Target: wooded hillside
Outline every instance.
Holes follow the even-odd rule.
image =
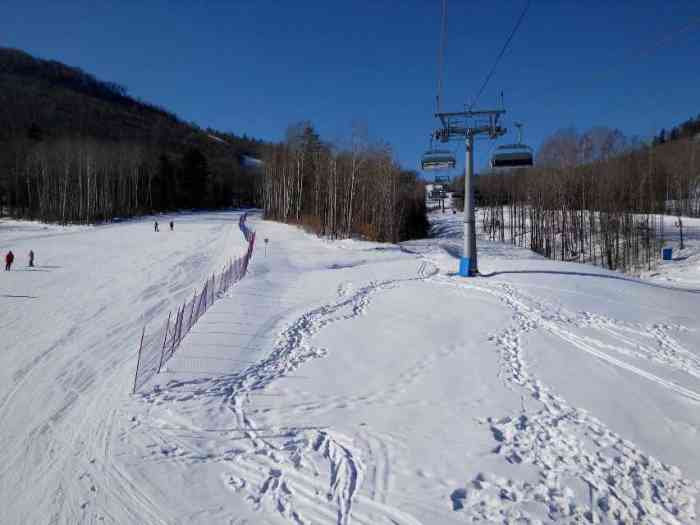
[[[267,218],[305,224],[320,234],[344,237],[358,235],[375,240],[393,241],[427,234],[423,189],[415,173],[402,171],[393,160],[389,146],[374,144],[354,133],[352,147],[342,149],[322,142],[308,122],[292,128],[282,144],[271,144],[186,123],[167,110],[129,96],[123,85],[102,81],[77,68],[31,56],[19,50],[0,48],[0,213],[62,223],[107,221],[114,218],[175,209],[253,205],[264,207]],[[264,164],[248,166],[241,160],[249,156],[264,160]]]
[[[478,204],[484,208],[482,229],[493,239],[526,246],[550,258],[594,263],[613,269],[632,271],[652,268],[659,259],[667,237],[659,214],[677,215],[675,226],[681,234],[681,249],[683,223],[682,216],[700,216],[700,141],[690,132],[676,133],[673,140],[657,139],[648,144],[626,138],[619,130],[596,128],[581,134],[572,129],[560,130],[547,139],[539,150],[536,168],[504,174],[478,177]]]
[[[303,122],[288,129],[286,142],[266,149],[265,168],[259,195],[267,217],[280,221],[302,224],[319,234],[334,238],[358,235],[365,239],[391,242],[428,236],[428,225],[426,215],[424,186],[415,172],[402,170],[393,159],[390,147],[380,141],[370,141],[365,130],[355,126],[347,147],[339,147],[322,141],[309,122]]]
[[[61,222],[90,222],[108,220],[114,217],[187,207],[211,207],[255,204],[255,175],[241,165],[241,155],[259,155],[262,142],[233,134],[201,129],[197,125],[184,122],[167,110],[128,96],[126,88],[115,83],[102,81],[79,69],[55,61],[38,59],[20,50],[0,48],[0,211],[22,217]]]

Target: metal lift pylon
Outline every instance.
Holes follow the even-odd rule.
[[[489,139],[494,139],[506,133],[506,129],[500,126],[498,122],[501,115],[505,113],[504,109],[498,110],[469,110],[461,112],[439,112],[435,114],[443,126],[434,132],[434,137],[442,142],[448,142],[452,140],[465,140],[465,182],[464,205],[464,243],[463,254],[460,260],[459,275],[465,277],[471,277],[478,274],[474,193],[474,144],[476,135],[487,135]]]

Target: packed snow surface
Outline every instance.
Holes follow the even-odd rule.
[[[226,261],[246,249],[237,223],[240,212],[177,214],[174,231],[155,232],[149,219],[95,227],[57,227],[17,221],[0,220],[0,250],[12,249],[17,257],[13,271],[3,273],[0,288],[0,504],[2,523],[231,524],[323,524],[596,523],[696,523],[700,512],[697,495],[700,477],[700,277],[700,244],[692,235],[684,252],[640,280],[590,266],[549,261],[523,249],[479,241],[480,278],[464,279],[454,274],[461,248],[462,215],[432,213],[435,238],[394,245],[320,239],[289,226],[249,217],[258,241],[248,275],[202,316],[164,371],[131,396],[138,342],[144,323],[155,326]],[[28,250],[36,252],[36,269],[25,267]],[[171,216],[157,217],[164,226]]]

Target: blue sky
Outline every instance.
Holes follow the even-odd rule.
[[[441,0],[308,1],[142,2],[40,2],[5,0],[0,17],[0,45],[20,48],[39,56],[78,66],[98,77],[125,85],[130,94],[165,107],[198,125],[279,141],[290,122],[311,119],[324,138],[341,143],[349,137],[353,121],[366,123],[371,135],[389,142],[402,165],[414,169],[436,123],[433,119],[441,6]],[[646,136],[700,113],[700,4],[695,0],[662,1],[624,0],[618,2],[533,0],[524,21],[479,102],[480,106],[495,106],[500,91],[504,90],[507,127],[515,120],[525,122],[525,139],[536,148],[555,129],[572,126],[580,130],[596,125],[616,126],[628,134]],[[448,28],[444,75],[444,109],[460,110],[474,96],[527,1],[452,1],[448,1]],[[477,148],[477,165],[483,167],[494,144],[480,141]],[[501,142],[513,142],[513,134]]]

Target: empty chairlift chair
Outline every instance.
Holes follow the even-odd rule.
[[[455,155],[451,151],[445,150],[429,150],[422,155],[420,163],[420,169],[424,171],[451,169],[455,167],[456,163]]]
[[[490,167],[495,171],[499,171],[518,168],[527,168],[534,165],[533,149],[522,143],[522,131],[523,123],[513,123],[518,129],[518,144],[502,145],[497,148],[492,155],[490,161]]]
[[[491,156],[490,164],[491,168],[524,168],[533,166],[533,152],[531,148],[523,144],[511,144],[509,145],[502,145],[497,148]]]

